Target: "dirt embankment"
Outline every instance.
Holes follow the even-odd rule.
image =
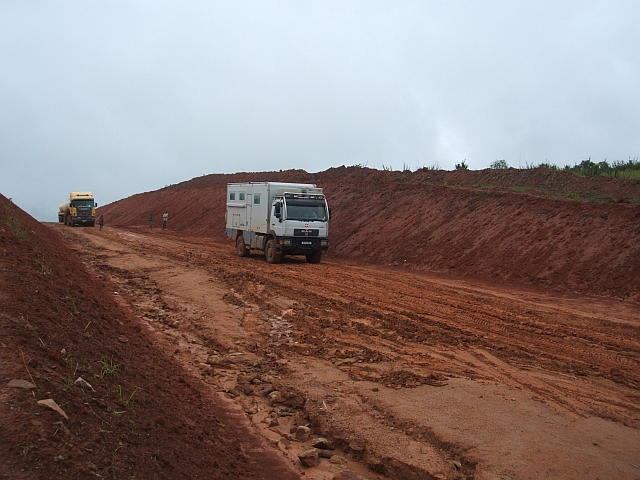
[[[261,181],[309,182],[323,187],[332,208],[330,256],[387,265],[400,265],[410,268],[511,284],[543,286],[559,292],[601,294],[638,300],[640,294],[640,182],[599,177],[582,178],[572,173],[546,169],[514,170],[389,172],[357,167],[341,167],[313,174],[298,170],[293,171],[204,176],[159,190],[132,196],[99,209],[109,224],[127,226],[146,226],[149,213],[153,213],[158,227],[164,210],[170,212],[170,229],[175,232],[224,239],[225,186],[228,182]]]
[[[186,372],[175,360],[162,353],[145,323],[114,300],[114,285],[104,276],[90,273],[58,233],[37,222],[0,194],[0,368],[2,379],[0,387],[0,477],[5,478],[205,478],[300,478],[277,452],[271,452],[199,378]],[[65,416],[37,402],[52,399]],[[25,388],[7,386],[12,379],[29,381]]]

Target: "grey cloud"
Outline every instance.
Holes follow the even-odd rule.
[[[100,204],[208,173],[302,168],[311,171],[359,163],[372,167],[435,166],[450,169],[463,158],[473,168],[486,168],[494,159],[503,158],[515,166],[548,161],[563,166],[591,156],[594,160],[637,158],[640,145],[640,56],[638,52],[640,9],[638,2],[507,2],[256,2],[87,2],[43,3],[3,2],[0,6],[0,191],[41,220],[54,220],[56,209],[70,190],[93,189]]]

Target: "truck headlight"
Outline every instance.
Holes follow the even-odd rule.
[[[321,246],[328,246],[329,244],[328,240],[321,240]]]
[[[287,246],[291,246],[291,240],[289,239],[285,239],[284,241],[284,245]]]

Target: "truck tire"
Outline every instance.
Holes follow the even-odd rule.
[[[266,244],[265,251],[265,258],[267,262],[271,264],[275,264],[280,263],[281,259],[281,253],[277,251],[276,245],[274,239],[269,239]]]
[[[307,262],[313,264],[317,264],[321,262],[322,252],[322,250],[317,250],[312,253],[306,255]]]
[[[246,246],[243,236],[244,235],[239,235],[236,240],[236,247],[237,255],[241,257],[247,257],[249,254],[249,250]]]

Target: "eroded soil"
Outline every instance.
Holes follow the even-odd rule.
[[[131,308],[162,340],[162,348],[216,391],[239,405],[249,421],[298,468],[297,452],[310,448],[310,440],[297,441],[290,436],[296,426],[309,424],[312,437],[328,437],[345,463],[333,463],[323,459],[318,467],[303,469],[307,478],[331,479],[342,470],[369,479],[467,478],[482,479],[586,478],[617,479],[640,478],[640,309],[637,303],[604,297],[550,295],[542,291],[425,275],[402,267],[379,267],[332,259],[315,266],[288,256],[281,265],[269,265],[258,254],[239,259],[230,243],[137,228],[73,229],[50,224],[70,241],[93,271],[115,283],[122,308]]]

